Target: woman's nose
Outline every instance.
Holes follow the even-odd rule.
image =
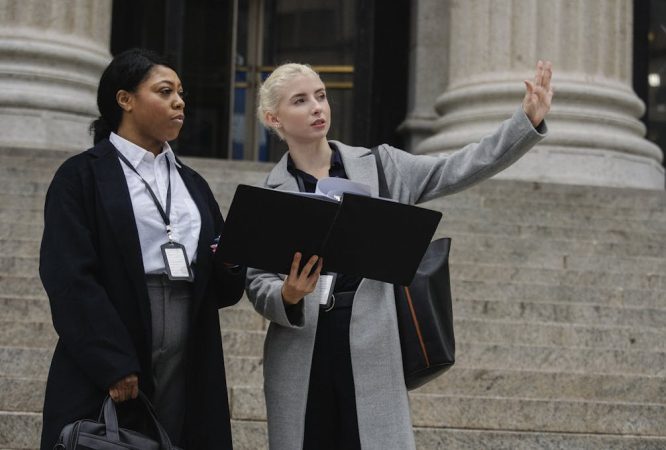
[[[177,95],[173,102],[172,107],[175,109],[184,109],[185,103],[184,99],[179,95]]]

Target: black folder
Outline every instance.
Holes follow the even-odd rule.
[[[409,285],[442,216],[440,212],[400,203],[385,199],[345,193],[340,201],[321,197],[244,185],[238,185],[226,219],[218,249],[223,260],[276,273],[289,274],[294,252],[303,252],[303,263],[315,254],[323,257],[324,264],[323,271],[341,273],[402,285]]]

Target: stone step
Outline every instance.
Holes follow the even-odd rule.
[[[23,297],[8,296],[4,294],[0,294],[0,320],[24,322],[51,322],[50,308],[47,296]],[[266,328],[265,321],[252,307],[246,296],[242,296],[244,297],[235,305],[220,310],[220,323],[223,328],[236,329],[256,329],[261,330]]]
[[[31,211],[37,213],[43,212],[45,200],[45,194],[33,195],[21,195],[0,193],[0,203],[2,205],[3,210],[10,211]],[[11,219],[11,217],[7,217],[7,219]]]
[[[533,268],[491,264],[477,264],[457,263],[450,266],[451,276],[457,280],[496,282],[504,282],[509,281],[518,283],[523,282],[532,283],[562,285],[595,286],[603,287],[614,286],[619,286],[630,289],[666,290],[666,273],[654,270],[640,274],[620,272],[610,273],[604,271],[578,270],[563,269],[565,270]]]
[[[417,427],[458,428],[553,432],[625,434],[653,436],[663,434],[663,418],[666,413],[666,404],[644,403],[571,401],[563,400],[509,399],[504,398],[425,394],[410,394],[410,401],[413,425]],[[236,387],[231,389],[232,393],[230,401],[232,418],[238,420],[266,420],[265,403],[262,389],[258,387]]]
[[[457,342],[495,344],[543,346],[573,348],[655,351],[666,351],[666,330],[658,328],[605,326],[589,325],[553,324],[545,322],[530,322],[510,320],[473,319],[454,317],[454,327]]]
[[[666,228],[666,224],[660,220],[640,220],[632,216],[628,217],[609,215],[605,217],[601,216],[588,215],[584,207],[576,211],[567,211],[556,214],[553,212],[533,211],[523,206],[518,206],[512,209],[494,210],[490,209],[461,207],[457,208],[448,208],[444,205],[437,204],[438,200],[426,204],[419,205],[430,209],[442,211],[444,215],[439,227],[445,226],[448,220],[473,223],[490,223],[509,224],[527,226],[541,226],[574,227],[580,229],[618,230],[627,230],[627,232],[658,233]]]
[[[529,225],[514,223],[510,223],[479,221],[465,221],[459,220],[455,217],[448,217],[441,222],[438,230],[440,234],[446,234],[453,236],[460,234],[486,235],[530,239],[587,241],[608,242],[649,242],[663,240],[662,230],[655,231],[641,225],[632,228],[630,224],[616,224],[615,228],[602,229],[598,228],[578,227],[574,225],[560,226],[554,224],[550,225]]]
[[[644,435],[651,436],[664,434],[663,419],[666,414],[666,404],[635,403],[594,402],[557,400],[502,399],[483,397],[465,397],[415,394],[410,396],[413,422],[415,426],[439,428],[446,427],[460,428],[559,432],[576,433],[598,433]]]
[[[416,449],[421,450],[469,449],[491,448],[501,450],[532,450],[537,448],[543,450],[587,450],[591,449],[620,450],[632,449],[651,450],[663,450],[666,446],[666,438],[662,436],[645,436],[610,434],[566,433],[519,431],[498,431],[500,430],[414,427]],[[39,446],[39,435],[41,428],[41,415],[33,413],[22,413],[0,412],[0,448],[7,449],[36,450]],[[235,450],[268,450],[267,428],[265,421],[231,420],[233,444]]]
[[[632,289],[625,289],[621,286],[604,288],[597,287],[554,285],[531,283],[522,283],[502,282],[488,283],[476,281],[454,280],[451,287],[453,298],[460,300],[513,300],[551,303],[600,304],[608,306],[620,306],[658,308],[663,308],[665,295],[663,291]]]
[[[490,223],[485,222],[477,223],[459,221],[453,222],[448,221],[441,226],[437,234],[453,237],[458,245],[458,239],[466,239],[472,236],[483,236],[488,239],[512,238],[536,242],[550,241],[583,242],[594,242],[598,244],[639,245],[649,246],[665,242],[664,233],[660,234],[647,232],[641,233],[622,230],[605,230],[568,227],[525,226],[512,224]],[[24,209],[14,209],[15,214],[3,214],[0,218],[0,239],[23,239],[40,240],[43,232],[43,206],[30,212]],[[27,221],[27,216],[31,216],[33,220]]]
[[[268,450],[268,445],[267,426],[265,421],[258,421],[236,420],[231,419],[233,446],[234,450]]]
[[[46,293],[38,276],[22,275],[12,275],[0,274],[0,292],[2,292],[4,296],[17,296],[40,297],[45,297]]]
[[[41,428],[42,420],[41,413],[23,412],[12,412],[0,411],[0,448],[10,450],[19,449],[23,450],[39,448],[40,444]]]
[[[33,412],[38,413],[42,411],[43,407],[46,383],[46,378],[40,378],[12,377],[4,375],[0,377],[0,389],[4,393],[0,397],[0,411],[27,412]]]
[[[431,394],[455,396],[481,396],[497,398],[520,398],[527,399],[643,403],[664,403],[666,399],[666,378],[658,377],[594,374],[506,370],[467,369],[456,365],[448,372],[417,390],[413,394]],[[0,397],[0,410],[41,412],[46,378],[20,377],[5,375],[0,377],[0,387],[6,394]],[[261,389],[263,385],[263,360],[258,357],[243,357],[225,356],[225,363],[227,384],[230,388],[243,387],[252,387]]]
[[[456,342],[456,365],[464,368],[541,371],[579,373],[653,376],[666,377],[666,352],[581,348],[569,348],[549,346],[514,345],[494,344],[480,344],[460,342]]]
[[[502,369],[489,369],[467,368],[456,364],[452,369],[414,392],[454,395],[538,399],[556,399],[641,403],[666,402],[666,378],[657,376],[593,374]],[[257,387],[263,386],[263,359],[259,357],[245,357],[225,356],[228,385],[232,387],[252,386]]]
[[[513,214],[528,215],[532,218],[537,217],[542,219],[556,217],[560,220],[564,218],[573,219],[578,222],[592,218],[623,219],[632,222],[650,221],[666,226],[666,212],[661,204],[655,207],[629,207],[615,206],[601,207],[589,204],[578,205],[574,202],[559,203],[543,202],[536,198],[525,197],[518,194],[516,198],[482,198],[483,206],[475,205],[475,198],[461,194],[459,200],[453,201],[445,197],[422,204],[425,207],[444,211],[447,217],[460,219],[471,211],[475,217],[491,214],[493,219],[503,221],[510,213],[515,224],[516,218]],[[224,181],[208,180],[212,190],[221,204],[228,205],[238,184],[258,184],[263,177],[263,173],[251,171],[240,171],[226,170],[223,176]],[[40,176],[21,178],[14,176],[7,176],[0,178],[0,193],[12,195],[44,195],[48,189],[52,176]]]
[[[645,261],[635,272],[640,273],[663,272],[666,267],[666,257],[658,253],[659,246],[666,246],[666,242],[658,243],[653,238],[635,239],[628,241],[620,241],[611,236],[606,238],[603,232],[597,232],[597,238],[593,241],[587,238],[564,240],[555,238],[521,237],[504,234],[499,231],[493,235],[485,235],[469,233],[465,230],[455,230],[447,229],[446,235],[453,238],[451,257],[452,261],[483,263],[506,266],[507,262],[524,267],[563,269],[579,260],[583,260],[585,265],[580,270],[596,271],[601,270],[626,273],[622,267],[631,265],[622,262],[629,259],[632,263],[636,260]],[[41,217],[35,222],[0,222],[0,245],[8,250],[21,251],[22,246],[31,245],[30,250],[38,251],[43,231],[43,226]],[[23,252],[12,256],[37,257],[38,253]],[[617,261],[620,267],[604,261],[606,256],[610,256]],[[494,243],[495,241],[512,240],[511,244]],[[508,247],[517,242],[517,248]],[[439,232],[435,237],[442,237]],[[605,257],[600,259],[600,252]],[[615,251],[614,247],[622,247]],[[20,244],[15,241],[26,242]]]
[[[666,266],[666,259],[646,262],[642,266],[643,271],[635,273],[626,271],[608,270],[604,267],[595,268],[588,265],[582,270],[559,267],[555,268],[547,267],[530,267],[482,262],[468,263],[463,258],[467,255],[461,255],[456,249],[452,251],[450,271],[452,276],[456,280],[496,282],[528,282],[544,284],[564,285],[609,286],[620,286],[630,289],[666,289],[666,275],[659,268],[659,262]],[[34,275],[38,273],[39,263],[38,255],[6,255],[0,256],[0,274],[11,275]],[[10,245],[16,245],[27,241],[21,239]],[[11,238],[4,241],[10,244]],[[571,258],[567,258],[568,264]]]
[[[51,315],[49,302],[46,296],[36,297],[25,297],[7,296],[3,294],[0,297],[0,318],[5,321],[26,322],[51,322]]]
[[[476,300],[456,297],[453,302],[454,316],[459,319],[520,320],[524,322],[545,322],[556,324],[610,326],[641,328],[666,328],[666,308],[644,308],[625,306],[609,306],[602,304],[578,304],[554,302],[550,303],[544,302],[504,300]],[[0,317],[7,321],[26,322],[51,322],[50,307],[46,297],[14,297],[0,296]],[[236,306],[222,309],[220,313],[220,324],[223,329],[258,330],[267,329],[266,320],[253,310],[247,299],[242,299]]]
[[[460,367],[456,364],[453,368],[431,382],[412,392],[416,394],[431,394],[498,397],[505,398],[544,399],[557,400],[642,403],[666,403],[666,377],[616,374],[594,374],[502,369],[480,369]]]
[[[464,212],[445,210],[445,216],[440,224],[437,234],[454,236],[469,234],[481,234],[494,237],[501,236],[528,238],[535,240],[589,241],[603,243],[623,243],[628,244],[634,242],[663,243],[666,225],[655,221],[617,221],[601,221],[563,220],[559,217],[548,217],[540,218],[537,212],[522,220],[514,220],[522,211],[507,214],[506,218],[488,216],[488,211],[478,210]],[[3,203],[3,208],[0,212],[0,223],[30,224],[35,237],[41,237],[41,225],[43,221],[43,194],[38,197],[4,195],[0,197],[9,198]],[[219,200],[222,210],[226,214],[231,198],[225,201]]]
[[[12,378],[30,378],[43,379],[47,376],[53,352],[52,346],[48,348],[34,348],[20,347],[0,346],[0,376]]]
[[[7,256],[34,257],[39,255],[40,245],[41,241],[33,239],[16,239],[18,238],[6,239],[0,238],[0,254]]]
[[[454,318],[481,318],[493,320],[514,319],[529,322],[542,322],[583,325],[588,324],[603,326],[612,325],[630,327],[647,327],[662,328],[666,327],[666,308],[652,308],[621,306],[608,306],[604,304],[576,304],[555,302],[551,303],[543,302],[503,300],[478,300],[455,298],[453,304]]]
[[[506,431],[479,429],[467,429],[415,427],[414,431],[417,450],[436,450],[459,449],[464,450],[483,449],[506,450],[588,450],[592,449],[619,450],[637,449],[644,450],[663,450],[666,446],[666,439],[663,435],[657,436],[641,436],[613,434],[563,433],[520,431]]]
[[[480,344],[524,345],[589,349],[602,350],[606,349],[666,352],[666,330],[660,328],[611,326],[559,324],[544,322],[531,322],[512,320],[491,320],[483,318],[470,318],[455,316],[454,323],[457,342]],[[225,349],[236,355],[248,354],[258,356],[263,346],[265,321],[258,314],[248,310],[230,310],[219,315],[223,332]],[[54,346],[57,339],[57,335],[50,321],[17,321],[2,319],[0,323],[0,345],[19,347],[35,347],[42,348]]]
[[[38,274],[39,266],[39,258],[36,256],[0,256],[0,273],[8,275],[33,275]]]
[[[603,257],[607,255],[614,256],[618,255],[638,257],[664,257],[666,253],[666,239],[662,238],[658,241],[645,242],[641,241],[621,242],[616,243],[588,241],[530,239],[469,234],[460,234],[453,236],[457,246],[452,248],[452,252],[459,248],[463,248],[468,251],[511,253],[528,258],[533,254],[542,255],[550,254],[564,256],[571,255]]]
[[[590,206],[596,208],[614,208],[663,209],[666,205],[666,194],[662,191],[625,188],[617,188],[593,186],[575,186],[550,183],[534,183],[521,181],[499,180],[488,180],[462,192],[445,198],[450,199],[465,197],[469,200],[474,199],[480,200],[477,206],[484,206],[483,200],[487,198],[492,199],[509,199],[515,201],[522,199],[537,199],[542,202],[561,204],[565,205],[572,204]]]
[[[461,368],[489,370],[509,370],[603,374],[611,375],[666,376],[666,352],[662,351],[586,348],[575,348],[551,346],[491,344],[472,343],[457,340],[456,366]],[[9,375],[15,377],[43,377],[47,373],[52,351],[52,344],[47,348],[12,347],[6,346],[0,348],[0,375]],[[264,332],[257,332],[224,330],[223,335],[223,345],[226,357],[262,357]]]
[[[666,273],[666,257],[652,257],[617,255],[607,254],[602,256],[594,254],[571,254],[563,255],[552,252],[539,253],[535,252],[528,255],[524,253],[492,251],[484,252],[460,246],[458,240],[454,237],[450,257],[450,262],[452,266],[459,263],[497,265],[501,265],[522,268],[586,271],[597,272],[644,274],[645,273]]]
[[[662,208],[666,203],[663,192],[638,189],[599,187],[588,186],[583,189],[577,186],[531,182],[503,180],[489,180],[450,198],[463,196],[501,199],[516,196],[520,198],[537,198],[542,201],[567,204],[573,202],[599,207],[620,207],[631,208],[636,206],[636,200],[640,199],[641,207]],[[184,157],[182,161],[196,170],[208,181],[217,182],[226,180],[229,172],[234,173],[252,172],[257,176],[264,176],[273,167],[273,163],[265,163],[192,157]],[[54,155],[31,155],[16,154],[12,155],[0,155],[0,167],[6,168],[7,174],[15,173],[21,176],[37,173],[53,174],[58,167],[69,155],[64,154]]]
[[[458,339],[456,343],[457,347],[456,364],[467,368],[490,369],[513,369],[537,371],[569,371],[580,373],[630,374],[652,376],[666,376],[666,352],[660,351],[603,348],[567,347],[544,345],[480,343],[463,341]],[[249,356],[262,357],[264,333],[244,331],[240,332],[224,330],[223,335],[225,353],[229,356]]]

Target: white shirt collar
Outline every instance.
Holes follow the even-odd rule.
[[[152,164],[154,160],[162,155],[168,159],[170,163],[172,163],[179,168],[182,166],[175,160],[175,155],[168,142],[164,142],[161,153],[156,157],[150,152],[113,132],[110,132],[109,140],[133,166],[135,170],[143,159]]]

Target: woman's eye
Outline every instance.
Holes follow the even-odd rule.
[[[299,98],[295,100],[294,103],[297,104],[302,103],[305,101],[301,98]]]
[[[169,88],[164,88],[160,90],[160,93],[164,95],[168,95],[171,94],[172,90]]]
[[[179,91],[178,94],[179,95],[181,99],[185,99],[187,95],[187,92],[185,91]]]

